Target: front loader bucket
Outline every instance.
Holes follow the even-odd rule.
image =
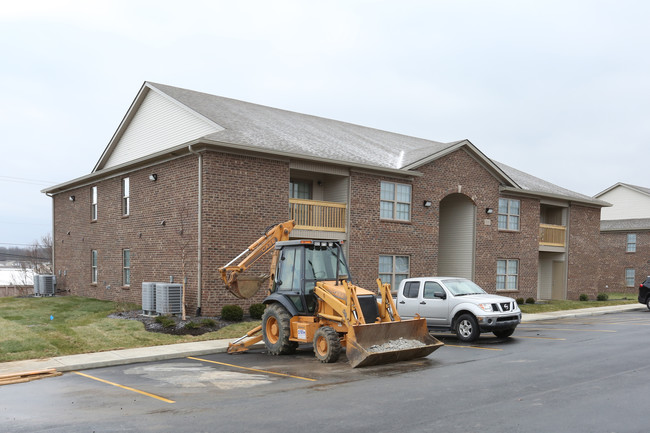
[[[233,273],[229,282],[227,289],[237,297],[241,299],[248,299],[255,295],[263,283],[268,280],[269,276],[267,275],[261,275],[257,277],[253,276],[238,275]]]
[[[430,335],[428,331],[425,318],[399,321],[368,324],[353,326],[353,332],[347,334],[346,351],[347,358],[353,368],[374,365],[403,361],[421,357],[426,357],[444,344]]]

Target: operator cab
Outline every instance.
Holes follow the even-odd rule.
[[[342,241],[291,240],[278,242],[274,245],[279,252],[277,266],[271,292],[285,295],[294,305],[300,313],[314,313],[316,305],[316,299],[313,293],[316,282],[321,281],[334,281],[349,280],[350,274],[342,249]]]

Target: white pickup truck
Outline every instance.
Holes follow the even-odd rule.
[[[463,278],[447,277],[425,277],[421,278],[409,278],[401,281],[397,294],[396,306],[399,314],[402,318],[412,318],[417,314],[426,319],[429,329],[433,331],[453,331],[461,341],[470,342],[478,339],[481,332],[492,332],[498,337],[506,338],[512,335],[516,327],[521,322],[521,312],[515,300],[511,298],[487,293],[472,281]]]

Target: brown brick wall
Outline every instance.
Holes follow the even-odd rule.
[[[600,232],[600,278],[598,286],[599,291],[620,292],[638,294],[638,287],[650,273],[650,231],[631,231],[627,232]],[[626,252],[627,238],[627,233],[636,233],[637,243],[636,252],[632,253]],[[626,288],[625,279],[625,268],[635,268],[635,286]]]
[[[593,298],[597,297],[598,289],[599,262],[598,257],[598,244],[600,224],[600,208],[596,208],[574,205],[570,207],[569,217],[568,262],[567,299],[577,300],[582,293],[586,294]]]

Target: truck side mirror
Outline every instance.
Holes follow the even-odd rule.
[[[446,293],[442,292],[438,292],[434,294],[435,298],[443,299],[443,300],[447,298]]]

